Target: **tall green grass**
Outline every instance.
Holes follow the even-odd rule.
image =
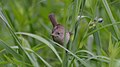
[[[119,67],[120,65],[120,50],[119,39],[120,33],[119,35],[120,14],[118,6],[119,6],[120,1],[118,0],[113,1],[109,0],[19,0],[21,1],[15,0],[1,0],[0,3],[0,66],[5,67],[58,67]],[[58,22],[64,26],[68,31],[72,32],[71,38],[69,43],[66,45],[65,43],[63,46],[53,41],[51,36],[50,36],[52,29],[52,25],[49,20],[47,16],[51,13],[54,13]],[[99,18],[103,18],[103,22],[101,24],[100,22],[94,20]]]

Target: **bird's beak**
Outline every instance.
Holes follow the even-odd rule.
[[[53,34],[52,32],[51,36],[55,36],[54,32]]]

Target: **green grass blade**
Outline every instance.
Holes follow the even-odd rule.
[[[36,56],[42,60],[46,65],[46,66],[51,67],[53,67],[51,65],[44,60],[41,56],[34,52]]]
[[[96,29],[97,30],[94,30],[86,35],[86,37],[84,37],[84,39],[90,35],[94,33],[107,27],[109,27],[115,25],[120,24],[120,22],[115,23],[109,24],[108,24]]]
[[[12,36],[15,40],[17,43],[18,47],[19,47],[21,52],[23,53],[21,54],[24,54],[28,57],[24,58],[24,59],[29,62],[28,60],[30,60],[33,65],[35,65],[33,61],[33,59],[31,59],[30,55],[23,49],[22,45],[19,40],[18,38],[12,29],[7,20],[3,13],[5,13],[4,10],[3,11],[1,7],[0,10],[0,16],[1,18],[5,23],[8,29]]]
[[[29,36],[34,38],[44,43],[51,48],[56,55],[62,64],[62,60],[56,50],[49,41],[48,41],[40,36],[35,35],[33,34],[21,32],[17,32],[17,34],[20,34]]]
[[[112,23],[116,23],[116,21],[113,16],[110,8],[108,4],[107,0],[102,0],[102,2],[107,12],[110,19]],[[120,34],[119,36],[120,33],[118,28],[117,25],[113,25],[114,30],[116,35],[119,40],[120,38]]]
[[[0,41],[0,46],[4,47],[6,50],[7,51],[17,59],[20,61],[21,61],[22,56],[16,52],[9,46],[1,40]]]
[[[76,52],[76,54],[79,53],[84,52],[82,53],[87,53],[92,56],[94,56],[94,54],[89,51],[85,50],[80,50]]]
[[[100,55],[101,55],[101,50],[102,46],[101,48],[101,43],[99,31],[98,31],[94,33],[93,34],[95,41],[97,50],[97,54]],[[98,28],[96,27],[95,27],[94,30]]]
[[[44,60],[41,56],[29,48],[24,48],[25,50],[34,54],[35,57],[35,55],[47,65],[45,66],[52,67],[48,62]],[[17,49],[18,49],[18,46],[13,46],[10,48]],[[35,62],[34,61],[34,63],[35,63]]]
[[[91,67],[89,64],[84,61],[82,60],[84,59],[81,59],[76,55],[64,47],[59,44],[55,42],[52,43],[54,43],[59,46],[59,47],[63,49],[73,56],[74,58],[75,56],[76,60],[80,61],[85,67]]]

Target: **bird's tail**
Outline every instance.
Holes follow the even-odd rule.
[[[52,12],[49,16],[49,18],[54,28],[57,24],[57,20],[56,22],[55,16]]]

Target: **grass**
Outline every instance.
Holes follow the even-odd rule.
[[[120,36],[119,32],[120,24],[120,12],[119,5],[120,1],[118,0],[110,1],[112,0],[19,0],[21,1],[15,0],[1,0],[0,3],[0,66],[3,67],[57,67],[107,67],[120,67],[120,50]],[[50,36],[52,29],[52,25],[49,20],[47,16],[51,13],[54,13],[56,17],[58,22],[64,26],[68,31],[72,32],[72,35],[70,41],[68,45],[64,44],[63,46],[53,41],[51,36]],[[96,21],[94,21],[100,18],[104,19],[102,23],[100,23]]]

